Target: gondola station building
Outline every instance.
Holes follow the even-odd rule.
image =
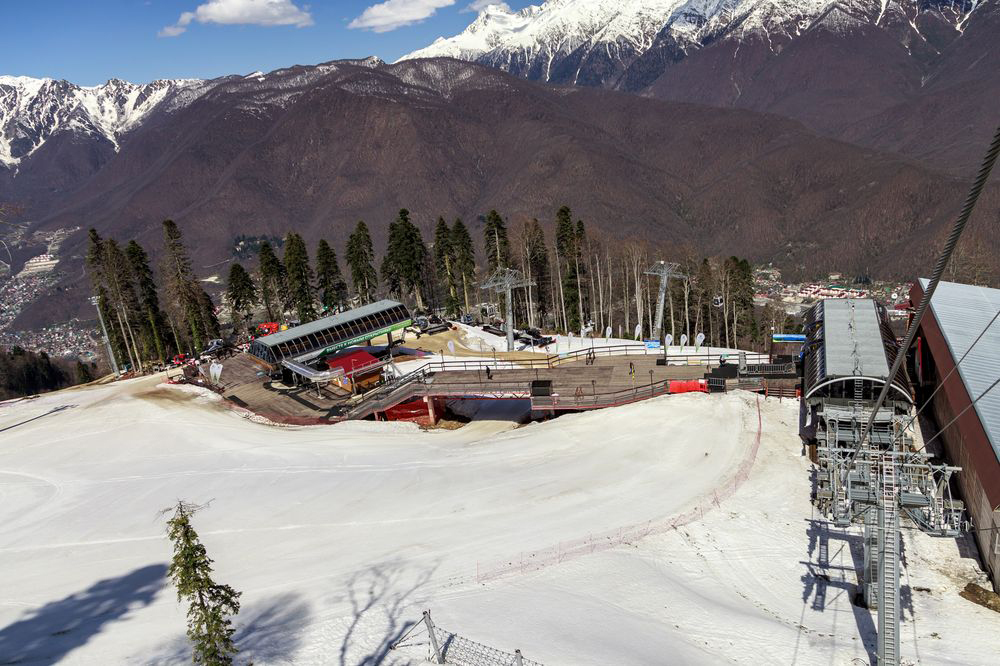
[[[940,282],[918,332],[914,362],[915,378],[924,400],[933,393],[934,397],[930,408],[938,429],[945,429],[939,437],[950,462],[963,468],[957,478],[968,509],[978,547],[995,588],[1000,592],[1000,386],[992,388],[1000,376],[1000,318],[993,320],[1000,309],[1000,290],[963,284]],[[928,281],[922,278],[911,288],[910,301],[914,307],[920,302]]]

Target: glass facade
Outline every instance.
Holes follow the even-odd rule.
[[[276,365],[285,359],[290,359],[316,352],[334,351],[406,326],[412,321],[405,305],[389,302],[386,306],[353,316],[351,311],[337,315],[286,331],[284,336],[276,334],[255,340],[251,345],[250,353],[269,364]],[[296,328],[309,329],[296,336]],[[322,326],[325,320],[329,320],[329,326]],[[359,310],[372,309],[368,307]]]

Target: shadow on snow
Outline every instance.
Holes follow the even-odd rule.
[[[301,646],[302,634],[299,630],[309,623],[311,615],[309,605],[292,593],[283,593],[242,609],[233,621],[236,630],[233,636],[238,651],[236,663],[293,663],[295,654]],[[168,646],[158,651],[157,663],[190,663],[192,656],[191,645],[186,635],[180,635],[169,641]]]
[[[127,616],[132,609],[149,605],[164,587],[167,568],[165,563],[143,567],[123,576],[99,581],[86,590],[47,604],[26,614],[24,618],[0,629],[0,664],[17,664],[37,662],[55,663],[102,631],[106,625]]]

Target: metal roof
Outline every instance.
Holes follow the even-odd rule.
[[[824,347],[826,376],[833,377],[863,376],[885,379],[890,373],[878,315],[874,301],[867,299],[827,299],[822,302],[824,313]]]
[[[1000,290],[991,288],[945,282],[941,281],[929,305],[955,362],[961,358],[1000,308]],[[958,372],[967,390],[971,400],[975,400],[996,381],[1000,372],[1000,319],[986,332],[958,368]],[[995,454],[1000,461],[1000,386],[981,399],[974,407],[985,430]],[[928,283],[927,278],[920,278],[920,287],[926,291]]]
[[[323,318],[283,331],[259,338],[255,341],[269,347],[337,326],[387,309],[402,306],[399,302],[391,300],[382,300],[377,302],[361,306],[357,308]]]

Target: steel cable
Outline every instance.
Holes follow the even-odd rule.
[[[851,467],[872,429],[878,413],[885,401],[893,383],[905,360],[907,351],[913,343],[922,320],[957,244],[983,190],[1000,152],[1000,125],[998,125],[978,173],[936,263],[904,342],[894,362],[856,447],[847,460],[847,469]]]

